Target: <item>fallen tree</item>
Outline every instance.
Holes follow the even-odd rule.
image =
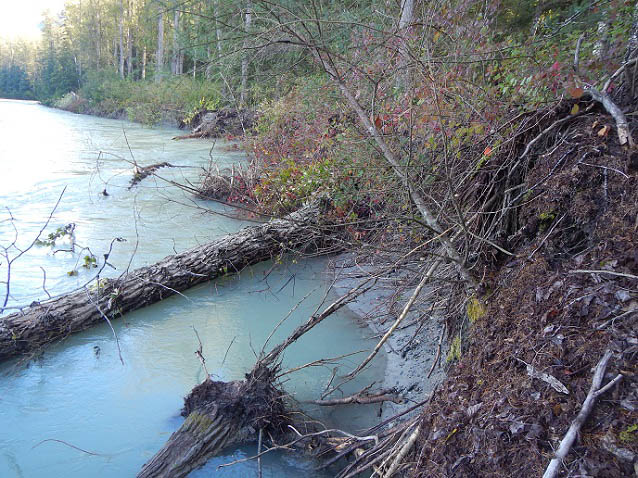
[[[114,319],[126,313],[149,305],[199,284],[227,274],[237,272],[246,267],[291,251],[314,253],[335,251],[342,248],[337,228],[322,227],[321,218],[326,205],[321,200],[283,218],[259,225],[247,227],[235,233],[224,236],[210,243],[167,257],[155,264],[140,268],[114,279],[98,278],[88,287],[42,303],[35,303],[18,312],[0,318],[0,361],[17,355],[30,353],[47,344],[88,328],[107,319]]]
[[[300,445],[302,441],[316,439],[321,435],[325,440],[318,445],[324,445],[331,449],[335,447],[329,440],[331,430],[316,431],[318,422],[307,420],[293,425],[293,416],[300,416],[286,400],[286,394],[275,386],[281,356],[286,348],[342,307],[370,289],[376,281],[372,276],[336,300],[322,311],[314,314],[304,323],[299,326],[283,341],[266,354],[262,353],[251,371],[241,380],[229,382],[213,381],[209,374],[204,382],[196,386],[186,398],[182,414],[186,418],[181,427],[173,433],[167,442],[140,471],[137,478],[182,478],[227,447],[257,438],[257,429],[260,436],[265,432],[272,442],[288,437],[292,429],[300,436],[282,448],[288,448],[293,445]],[[398,401],[396,395],[387,391],[372,395],[377,399],[366,402],[364,395],[370,387],[355,395],[362,400],[355,403],[369,403],[383,401]],[[357,437],[340,431],[335,432],[348,435],[353,442],[368,441],[372,437]],[[300,435],[296,428],[302,428],[307,435]],[[346,401],[325,404],[332,405],[351,403]],[[274,444],[269,450],[280,448]]]

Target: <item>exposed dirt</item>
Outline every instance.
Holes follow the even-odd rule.
[[[599,110],[575,119],[554,133],[532,159],[526,178],[527,192],[518,211],[518,231],[507,239],[507,248],[516,255],[507,262],[488,267],[488,291],[482,298],[487,313],[475,320],[469,337],[465,339],[462,356],[421,416],[421,434],[413,450],[409,475],[422,477],[524,477],[541,476],[564,434],[578,413],[590,387],[594,367],[608,348],[613,354],[604,383],[620,372],[625,376],[621,383],[600,397],[563,466],[562,476],[622,477],[633,476],[638,455],[638,337],[638,176],[634,165],[636,153],[630,154],[619,146],[612,119]],[[569,395],[557,392],[545,382],[527,375],[526,364],[555,377],[567,387]]]

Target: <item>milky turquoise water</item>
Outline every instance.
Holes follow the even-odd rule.
[[[182,397],[205,376],[195,352],[199,345],[194,329],[199,333],[210,373],[223,380],[239,379],[249,370],[271,329],[303,298],[307,296],[271,339],[273,344],[284,338],[294,327],[309,317],[324,300],[335,299],[327,290],[324,259],[300,260],[289,258],[275,268],[269,262],[245,270],[239,275],[205,284],[114,321],[125,365],[121,365],[111,329],[105,324],[76,335],[50,347],[27,367],[10,363],[0,364],[0,477],[133,477],[181,423]],[[77,263],[90,249],[100,264],[114,237],[126,239],[115,244],[103,274],[115,275],[239,229],[247,224],[209,212],[222,210],[170,185],[167,181],[151,178],[129,191],[133,158],[142,166],[163,161],[183,167],[159,170],[162,178],[183,183],[196,182],[202,166],[213,160],[222,165],[243,160],[242,153],[228,151],[228,145],[199,140],[170,141],[180,131],[169,128],[148,129],[132,123],[70,114],[27,102],[0,100],[0,245],[7,245],[17,238],[17,247],[27,247],[49,216],[62,191],[66,189],[45,233],[69,223],[75,223],[75,253],[55,250],[69,248],[68,241],[53,247],[35,247],[12,265],[9,306],[19,306],[70,290],[89,280],[97,269],[86,270]],[[328,319],[286,352],[282,367],[292,367],[328,356],[334,356],[374,346],[360,327],[344,312]],[[329,382],[335,366],[311,368],[289,376],[283,387],[297,400],[315,399]],[[264,477],[321,476],[314,463],[292,454],[274,453],[264,461]],[[328,425],[354,430],[373,423],[377,407],[334,410],[308,410]],[[218,465],[256,452],[252,444],[216,458],[190,476],[256,476],[255,462],[217,470]],[[384,366],[382,359],[358,382],[347,385],[345,394],[381,378]],[[355,367],[364,353],[341,361],[344,373]],[[1,260],[0,280],[6,279],[6,260]],[[53,440],[60,440],[95,454],[90,455]],[[6,285],[0,284],[0,300],[4,300]],[[77,277],[67,274],[77,269]]]

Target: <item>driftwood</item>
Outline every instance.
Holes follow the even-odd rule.
[[[235,233],[224,236],[212,242],[166,258],[153,265],[140,268],[116,279],[100,279],[87,289],[83,289],[40,304],[35,304],[19,312],[0,318],[0,361],[17,355],[29,353],[49,343],[90,327],[104,320],[102,313],[112,320],[126,313],[146,306],[194,286],[290,251],[312,252],[338,250],[341,245],[334,229],[327,234],[320,224],[322,204],[314,203],[284,218],[259,225],[247,227]]]
[[[380,390],[382,391],[371,393],[365,391],[361,391],[355,394],[336,399],[312,400],[304,402],[321,406],[332,406],[352,404],[366,404],[381,403],[387,401],[399,404],[404,402],[401,398],[397,396],[395,390]]]
[[[592,410],[598,397],[607,391],[622,379],[623,375],[619,374],[604,386],[602,384],[605,374],[607,364],[613,354],[607,350],[596,366],[592,380],[592,385],[579,413],[572,423],[557,450],[554,457],[550,462],[542,478],[554,478],[559,472],[562,461],[566,458],[573,444],[576,440],[578,434]]]
[[[129,189],[136,185],[144,179],[159,169],[165,167],[174,167],[173,165],[167,162],[163,162],[141,167],[135,164],[133,175],[133,177],[130,182]]]

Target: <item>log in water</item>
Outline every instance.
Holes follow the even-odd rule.
[[[285,218],[246,228],[218,239],[212,242],[166,258],[156,264],[138,269],[118,279],[99,279],[92,286],[44,303],[34,305],[23,311],[17,312],[0,319],[0,360],[31,352],[49,343],[108,319],[114,319],[126,313],[152,304],[203,282],[241,270],[245,267],[293,251],[312,252],[338,250],[337,236],[332,232],[328,233],[320,225],[322,206],[317,202],[289,215]]]

